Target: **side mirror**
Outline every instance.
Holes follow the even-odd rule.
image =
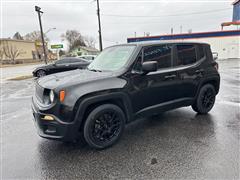
[[[157,71],[158,67],[158,65],[157,61],[150,61],[148,62],[144,62],[142,65],[142,71],[145,73]]]

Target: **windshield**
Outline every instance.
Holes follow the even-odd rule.
[[[106,49],[97,56],[96,58],[88,67],[89,70],[106,71],[115,71],[121,69],[126,63],[129,58],[133,52],[135,48],[136,47],[131,45],[127,45],[125,46],[117,46],[111,47]]]

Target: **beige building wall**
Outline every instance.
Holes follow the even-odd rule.
[[[18,40],[6,39],[0,39],[0,49],[4,47],[8,48],[9,50],[13,50],[14,52],[18,51],[19,52],[19,56],[17,56],[16,60],[30,60],[34,59],[33,55],[33,51],[34,52],[36,51],[35,44],[33,41]],[[1,58],[5,61],[6,60],[10,60],[9,58],[4,55],[4,52],[3,54],[3,58]]]

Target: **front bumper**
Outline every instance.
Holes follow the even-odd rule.
[[[44,138],[57,140],[64,141],[73,141],[77,139],[80,135],[80,131],[79,130],[80,126],[79,121],[67,122],[63,121],[53,114],[51,109],[41,109],[36,102],[36,101],[33,97],[32,102],[32,108],[34,123],[37,129],[39,136],[43,137]],[[54,120],[44,120],[43,117],[47,115],[50,116],[54,118]]]

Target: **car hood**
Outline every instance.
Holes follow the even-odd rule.
[[[37,83],[42,87],[50,89],[61,88],[67,87],[81,83],[86,83],[86,82],[98,80],[108,78],[113,76],[113,73],[111,72],[93,72],[93,71],[77,69],[77,70],[62,72],[63,73],[58,73],[42,77],[37,80]]]

